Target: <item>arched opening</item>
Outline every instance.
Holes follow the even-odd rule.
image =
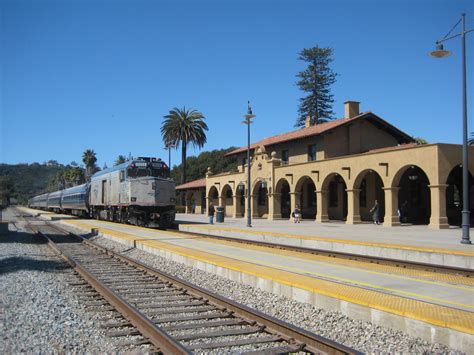
[[[328,209],[327,207],[329,220],[336,220],[345,221],[347,217],[348,206],[347,199],[347,186],[343,178],[339,174],[335,173],[330,176],[326,181],[325,187],[327,185],[328,195]]]
[[[446,184],[448,185],[446,189],[446,213],[449,225],[461,226],[462,220],[463,194],[462,166],[458,165],[452,169],[447,179]],[[474,208],[474,198],[473,177],[469,172],[469,189],[470,201],[469,201],[471,213],[471,225],[473,224],[474,218],[473,214]]]
[[[185,198],[186,204],[186,213],[195,213],[196,209],[196,205],[197,201],[194,191],[188,190],[186,193],[186,200]]]
[[[303,219],[316,219],[316,188],[315,184],[311,178],[307,176],[303,176],[297,183],[295,188],[296,196],[296,204],[298,204],[302,212]]]
[[[289,219],[290,217],[291,211],[290,188],[288,181],[285,179],[280,179],[275,188],[276,194],[275,200],[277,199],[279,203],[280,208],[281,218]]]
[[[222,195],[223,205],[226,217],[230,217],[232,216],[234,211],[233,196],[232,190],[230,186],[229,185],[225,185],[222,190]]]
[[[245,184],[241,183],[240,182],[237,186],[236,194],[237,196],[237,206],[235,206],[236,210],[236,217],[244,217],[245,213],[246,203],[245,192],[246,194]]]
[[[401,176],[399,186],[398,198],[400,221],[401,223],[422,224],[429,224],[431,213],[431,197],[429,187],[429,179],[422,169],[413,165],[414,166],[407,167]]]
[[[379,218],[380,222],[383,222],[385,211],[385,195],[383,189],[383,182],[379,174],[372,170],[367,170],[361,173],[360,173],[354,184],[355,189],[359,189],[359,208],[361,221],[372,221],[373,216],[370,211],[374,205],[376,200],[379,202]]]
[[[219,201],[218,197],[219,197],[217,189],[215,186],[212,186],[209,191],[208,198],[209,198],[209,202],[213,204],[214,206],[218,206],[219,205]]]
[[[254,217],[261,217],[266,218],[268,215],[268,190],[266,184],[266,182],[262,181],[258,181],[255,185],[253,194],[254,196],[253,210],[252,212]]]

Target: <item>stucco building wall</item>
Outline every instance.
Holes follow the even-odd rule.
[[[444,228],[448,226],[446,215],[446,191],[448,175],[460,164],[462,153],[460,145],[430,144],[425,145],[392,147],[390,151],[377,151],[317,161],[281,165],[281,160],[268,154],[263,147],[256,149],[251,166],[251,190],[252,206],[257,207],[253,217],[263,216],[270,219],[281,218],[281,208],[280,191],[275,188],[285,180],[290,188],[290,202],[292,211],[298,202],[299,195],[311,193],[301,188],[301,181],[309,179],[314,183],[316,198],[316,222],[326,222],[330,218],[344,220],[350,225],[370,218],[369,210],[377,196],[383,195],[384,226],[392,226],[400,224],[398,195],[402,176],[410,169],[416,169],[425,174],[428,180],[430,207],[429,225],[434,228]],[[212,189],[219,197],[223,188],[230,189],[233,197],[232,208],[226,211],[227,216],[237,216],[236,204],[240,204],[240,193],[246,195],[247,176],[245,167],[244,171],[217,175],[207,174],[206,185],[206,197]],[[374,186],[377,179],[381,181],[380,190],[368,189],[365,207],[360,207],[360,186],[365,177],[367,186]],[[330,207],[328,194],[331,182],[336,176],[339,181],[337,189],[338,203],[336,207]],[[267,186],[268,207],[256,205],[255,201],[258,197],[258,189],[263,182]],[[216,198],[213,202],[225,205],[230,203],[229,199]],[[474,163],[469,166],[471,175],[474,171]],[[343,205],[344,198],[347,204],[345,212]],[[239,194],[239,185],[245,187]],[[268,213],[262,215],[267,207]],[[474,154],[474,149],[470,148],[472,154]]]

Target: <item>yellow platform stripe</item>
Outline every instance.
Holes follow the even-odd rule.
[[[453,274],[448,274],[405,268],[350,259],[332,258],[325,256],[308,253],[303,253],[295,251],[249,244],[245,244],[244,248],[266,253],[282,255],[289,259],[298,260],[305,260],[315,264],[329,264],[333,267],[343,268],[350,270],[364,271],[368,273],[379,275],[386,275],[390,277],[416,281],[422,283],[432,284],[471,291],[474,284],[474,278],[467,277]],[[197,236],[193,237],[202,240],[207,240],[212,243],[239,247],[243,247],[242,243],[226,240],[213,239],[204,237]],[[189,239],[189,235],[183,234],[176,234],[178,235]],[[375,269],[380,271],[374,271]]]
[[[474,334],[474,313],[442,306],[436,305],[415,300],[341,284],[275,269],[270,267],[257,265],[217,255],[199,251],[193,251],[187,248],[151,239],[142,239],[124,232],[120,232],[106,228],[98,227],[78,221],[69,221],[63,221],[69,224],[80,225],[86,228],[96,228],[102,233],[130,241],[134,241],[144,246],[163,250],[196,260],[227,269],[270,280],[285,285],[309,291],[315,293],[380,310],[432,324],[470,334]]]
[[[451,254],[465,256],[474,256],[474,252],[456,250],[446,249],[430,248],[406,245],[399,244],[377,243],[373,242],[357,241],[341,239],[337,239],[326,237],[287,234],[283,233],[270,232],[264,231],[246,230],[224,227],[217,227],[206,225],[207,226],[182,224],[183,227],[203,229],[219,230],[247,234],[251,234],[268,236],[281,237],[293,239],[299,239],[319,241],[323,242],[347,244],[356,245],[387,248],[419,251],[446,254]]]
[[[360,261],[340,259],[331,259],[331,264],[337,264],[356,267],[360,270],[364,268],[376,272],[372,270],[376,268],[381,271],[393,274],[397,274],[406,276],[417,277],[417,281],[422,282],[421,277],[426,278],[428,283],[432,280],[440,281],[446,283],[460,284],[468,286],[474,286],[474,279],[452,274],[445,274],[433,272],[409,269],[387,265],[383,265]],[[271,248],[271,253],[289,256],[294,256],[300,259],[314,260],[327,262],[327,257],[311,254],[304,254],[288,250],[284,250],[275,248]],[[198,238],[202,240],[208,240],[215,244],[238,245],[241,247],[243,245],[233,241],[223,240],[196,235],[191,238]],[[190,238],[189,233],[185,234],[178,231],[165,231],[159,230],[160,234]],[[140,230],[146,232],[151,232],[150,228],[119,224],[120,226],[128,228],[132,230]],[[270,247],[251,245],[247,244],[244,248],[258,250],[268,250]],[[117,223],[105,221],[98,222],[113,227],[118,227]],[[454,288],[459,288],[460,286],[453,285]],[[82,221],[82,223],[87,223],[87,221]]]

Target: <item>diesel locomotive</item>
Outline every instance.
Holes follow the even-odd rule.
[[[29,208],[35,208],[111,221],[154,227],[168,227],[172,225],[175,219],[175,183],[169,176],[169,168],[164,162],[157,158],[140,157],[116,166],[100,171],[93,175],[88,183],[70,188],[33,197],[28,202]]]

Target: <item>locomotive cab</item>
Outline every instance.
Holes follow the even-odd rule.
[[[169,168],[164,162],[156,158],[145,158],[141,157],[97,173],[91,178],[91,202],[93,217],[102,219],[122,221],[138,225],[166,227],[171,225],[175,218],[175,182],[169,178]]]

